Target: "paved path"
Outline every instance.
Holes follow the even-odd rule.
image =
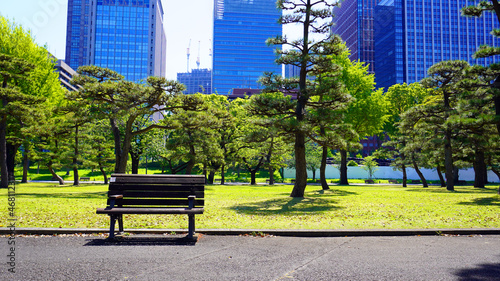
[[[103,236],[78,237],[74,236],[34,237],[15,237],[15,273],[9,273],[7,261],[9,252],[7,238],[2,236],[1,257],[0,280],[500,280],[500,236],[493,235],[479,236],[427,236],[379,237],[338,237],[322,238],[230,236],[201,235],[197,243],[184,243],[176,237],[149,234],[125,236],[121,242],[107,242]]]

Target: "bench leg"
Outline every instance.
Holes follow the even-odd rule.
[[[115,215],[110,215],[110,230],[108,239],[109,238],[114,238],[115,227],[116,219],[117,221],[117,216]]]
[[[189,227],[188,232],[188,238],[191,239],[193,238],[195,230],[195,215],[193,214],[188,214],[189,218],[188,227]]]
[[[123,216],[124,215],[120,214],[117,219],[118,219],[119,228],[119,232],[121,235],[124,231],[123,224]]]

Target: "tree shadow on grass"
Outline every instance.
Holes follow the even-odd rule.
[[[500,263],[493,263],[489,264],[480,264],[473,268],[467,268],[458,270],[454,273],[459,279],[456,280],[472,280],[476,281],[491,280],[499,280],[500,274]]]
[[[48,198],[54,198],[77,199],[107,199],[107,191],[104,191],[100,192],[90,192],[80,193],[76,192],[72,193],[16,193],[16,197],[17,196],[25,198],[41,198],[39,199]]]
[[[440,187],[418,188],[414,188],[404,189],[404,191],[409,192],[417,192],[438,193],[448,193],[453,192],[451,193],[470,194],[497,194],[498,190],[498,187],[475,188],[471,188],[463,189],[462,187],[458,186],[456,186],[454,191],[449,191],[444,187]]]
[[[329,211],[335,209],[340,209],[340,207],[336,206],[336,201],[326,198],[316,198],[312,197],[300,198],[292,198],[288,197],[286,198],[274,199],[243,204],[239,204],[229,208],[239,213],[250,215],[301,215],[305,213],[320,213]]]
[[[484,198],[476,198],[471,201],[467,202],[462,202],[458,204],[460,205],[464,205],[471,206],[469,205],[484,206],[496,206],[500,207],[500,196],[496,195],[496,196]]]

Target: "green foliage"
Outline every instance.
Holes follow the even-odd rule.
[[[374,172],[378,169],[378,164],[375,160],[375,157],[373,156],[366,156],[361,163],[363,169],[367,171],[369,175],[369,179],[372,179],[373,177]]]
[[[347,166],[351,167],[355,167],[359,165],[358,164],[356,161],[352,160],[350,160],[347,164]]]

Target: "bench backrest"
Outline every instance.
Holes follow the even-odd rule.
[[[115,206],[124,207],[188,207],[188,196],[195,195],[196,199],[194,203],[194,207],[200,207],[204,206],[204,191],[205,177],[202,175],[160,175],[112,174],[110,181],[108,195],[123,195],[123,199],[116,200]],[[108,200],[108,207],[111,201]]]

